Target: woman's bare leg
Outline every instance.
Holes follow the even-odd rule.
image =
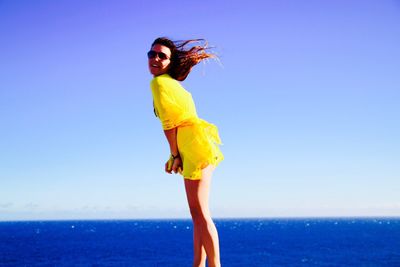
[[[193,266],[204,266],[204,249],[207,255],[208,267],[220,266],[219,240],[217,230],[212,220],[209,208],[209,196],[212,173],[215,168],[211,165],[202,170],[202,176],[200,180],[193,180],[185,179],[185,185],[186,193],[194,227],[194,262]]]
[[[193,223],[194,228],[193,233],[194,254],[193,267],[205,267],[206,259],[206,252],[203,245],[201,241],[200,227],[196,224]]]

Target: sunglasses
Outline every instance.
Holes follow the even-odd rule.
[[[159,59],[164,60],[169,59],[169,58],[165,53],[161,52],[157,52],[153,50],[150,50],[147,54],[147,55],[149,59],[156,58],[158,56]]]

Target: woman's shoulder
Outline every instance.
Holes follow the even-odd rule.
[[[169,83],[173,83],[177,82],[176,80],[172,78],[169,74],[164,74],[157,76],[152,79],[151,82],[152,86],[154,84],[161,85],[159,84]]]
[[[164,74],[154,77],[151,81],[151,87],[154,88],[166,89],[171,88],[176,88],[181,86],[179,82],[171,77],[169,74]]]

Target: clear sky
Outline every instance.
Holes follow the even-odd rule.
[[[190,217],[181,176],[165,174],[162,169],[170,153],[160,123],[153,113],[146,54],[155,37],[165,36],[175,39],[206,38],[220,57],[220,63],[213,61],[198,65],[183,84],[193,95],[199,116],[217,125],[221,134],[225,159],[214,173],[211,191],[211,208],[213,217],[339,216],[400,216],[400,2],[395,0],[263,1],[200,1],[195,5],[188,1],[79,1],[61,0],[21,1],[1,0],[0,8],[0,220]]]

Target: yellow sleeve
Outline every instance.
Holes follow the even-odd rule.
[[[162,126],[164,130],[168,130],[176,127],[180,125],[184,120],[185,114],[185,110],[180,103],[177,93],[173,91],[176,89],[175,82],[173,79],[170,79],[161,77],[157,77],[152,80],[151,85],[155,110],[161,122]]]

